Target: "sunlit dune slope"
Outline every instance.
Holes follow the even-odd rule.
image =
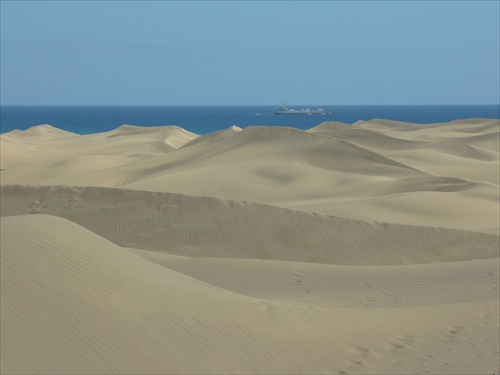
[[[442,265],[400,266],[393,268],[348,267],[303,263],[248,260],[232,260],[221,272],[216,259],[197,265],[187,258],[173,257],[161,266],[162,259],[144,259],[132,253],[65,219],[44,215],[22,215],[1,218],[1,275],[2,373],[100,373],[324,373],[419,372],[484,372],[497,365],[498,307],[495,289],[496,266],[488,260]],[[253,289],[250,274],[255,269],[270,267],[263,275],[271,292],[275,281],[279,288],[284,277],[293,278],[294,283],[265,296],[258,282]],[[346,295],[328,295],[327,285],[333,281],[341,282],[344,274],[346,286],[354,295],[349,306]],[[294,295],[302,283],[311,289],[312,301]],[[454,285],[467,285],[457,296],[446,296]],[[231,287],[228,277],[233,272],[240,273],[239,283]],[[415,293],[420,286],[434,297]],[[389,282],[402,280],[401,291]],[[402,273],[408,273],[409,280],[404,281]]]

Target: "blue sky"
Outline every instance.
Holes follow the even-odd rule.
[[[365,104],[495,104],[500,102],[500,48],[499,1],[289,1],[213,1],[51,1],[9,1],[1,0],[1,104],[8,105],[273,105],[285,102],[292,104],[360,105]]]

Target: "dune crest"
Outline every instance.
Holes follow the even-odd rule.
[[[79,136],[78,134],[63,130],[55,127],[49,124],[42,124],[33,126],[25,130],[14,130],[10,132],[4,134],[1,136],[10,137],[28,137],[53,138],[70,137],[75,136]]]
[[[498,257],[499,237],[494,235],[438,228],[409,226],[363,221],[291,210],[267,205],[204,197],[187,196],[174,193],[158,193],[105,188],[1,186],[1,199],[10,203],[2,205],[1,216],[43,213],[63,217],[81,225],[120,246],[195,257],[215,257],[294,261],[329,264],[372,265],[432,263],[478,259]]]

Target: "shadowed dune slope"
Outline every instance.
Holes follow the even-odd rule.
[[[419,227],[363,221],[291,210],[265,205],[212,198],[106,188],[10,186],[1,186],[2,216],[35,213],[42,213],[60,216],[79,224],[121,246],[196,257],[250,258],[340,264],[365,265],[429,263],[498,257],[499,237],[495,235],[430,227]]]

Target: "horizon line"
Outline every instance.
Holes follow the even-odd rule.
[[[271,106],[276,106],[276,104],[0,104],[0,107],[246,107]],[[309,106],[327,105],[333,107],[358,106],[500,106],[500,103],[481,103],[477,104],[469,103],[465,104],[449,103],[440,103],[436,104],[422,103],[409,103],[407,104],[288,104],[291,106]]]

